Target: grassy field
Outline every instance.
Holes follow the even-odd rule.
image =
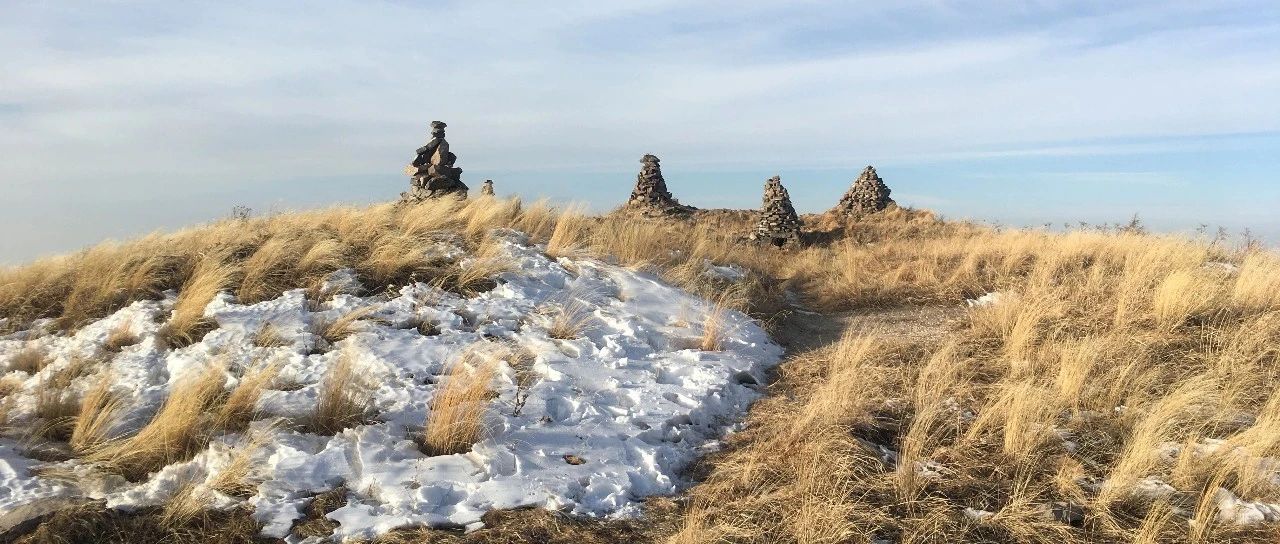
[[[505,265],[497,260],[465,269],[451,260],[422,261],[415,250],[451,235],[483,259],[490,229],[512,227],[546,243],[550,255],[590,254],[656,270],[677,285],[760,318],[781,337],[795,334],[795,302],[831,318],[948,308],[955,317],[919,336],[860,323],[826,341],[792,345],[767,398],[752,408],[746,428],[696,471],[701,482],[681,497],[651,500],[650,518],[634,522],[582,522],[543,512],[495,513],[489,528],[466,535],[439,531],[402,531],[383,537],[388,542],[1047,542],[1274,542],[1280,533],[1258,504],[1280,502],[1280,259],[1273,253],[1126,229],[1048,233],[943,221],[926,212],[895,208],[862,220],[807,217],[815,242],[804,249],[782,250],[743,244],[749,213],[697,213],[692,219],[658,222],[557,210],[545,204],[486,198],[466,202],[332,209],[221,222],[172,234],[159,234],[0,271],[0,329],[18,332],[47,317],[44,334],[63,334],[135,301],[176,289],[179,296],[164,336],[169,346],[185,346],[210,329],[202,309],[221,290],[247,301],[267,300],[290,288],[307,288],[310,300],[324,299],[324,278],[337,269],[352,268],[368,293],[419,280],[459,292],[482,290]],[[244,424],[246,397],[232,403],[205,384],[192,383],[192,392],[125,441],[104,441],[97,418],[112,400],[91,397],[76,406],[49,405],[64,428],[48,436],[69,442],[76,454],[123,474],[144,473],[201,445],[200,414],[217,411],[226,425]],[[243,513],[192,511],[179,504],[131,517],[89,509],[58,515],[17,539],[21,542],[83,542],[116,531],[142,541],[248,541],[254,534]],[[706,262],[741,265],[750,274],[731,286],[702,274]],[[6,370],[41,368],[41,353],[8,360]],[[443,432],[425,438],[441,451],[452,451],[459,437]],[[990,293],[996,302],[963,310],[967,301]],[[460,388],[460,399],[484,393]],[[714,329],[700,341],[714,347]]]

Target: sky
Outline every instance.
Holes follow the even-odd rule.
[[[580,203],[602,212],[626,200],[645,152],[659,155],[670,190],[683,202],[701,207],[758,208],[765,179],[780,174],[799,212],[819,212],[833,205],[865,165],[874,164],[900,204],[932,209],[945,217],[1024,225],[1124,222],[1136,213],[1152,229],[1189,232],[1204,224],[1280,242],[1280,5],[1275,1],[983,2],[570,1],[556,2],[20,2],[0,0],[0,233],[0,264],[13,264],[98,243],[227,217],[235,205],[261,213],[392,200],[409,185],[402,169],[428,138],[430,120],[447,121],[449,142],[472,189],[493,178],[498,194]]]

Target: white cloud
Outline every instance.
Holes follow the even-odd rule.
[[[0,189],[56,202],[54,192],[71,191],[142,196],[199,184],[240,187],[311,175],[378,175],[397,172],[434,118],[446,120],[464,168],[531,172],[625,170],[645,151],[690,168],[858,167],[869,162],[1116,152],[1096,140],[1280,131],[1280,18],[1268,4],[1135,3],[1099,8],[1070,3],[837,3],[716,2],[696,5],[675,1],[529,4],[467,1],[442,5],[333,1],[305,4],[249,3],[54,6],[41,3],[7,7],[0,29],[0,56]]]

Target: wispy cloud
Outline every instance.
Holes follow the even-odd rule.
[[[0,185],[41,205],[59,202],[58,194],[144,197],[213,186],[250,193],[265,184],[306,176],[395,176],[434,118],[446,120],[462,166],[470,171],[583,172],[629,169],[645,151],[693,169],[823,167],[1036,156],[1097,155],[1189,144],[1169,138],[1280,131],[1280,8],[1269,2],[996,3],[988,2],[688,2],[658,1],[531,4],[480,1],[435,3],[327,1],[312,3],[10,4],[0,24],[0,62]],[[1145,143],[1111,143],[1137,137]]]

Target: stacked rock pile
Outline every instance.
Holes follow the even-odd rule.
[[[896,203],[889,196],[891,191],[879,176],[873,166],[867,166],[832,210],[833,213],[851,216],[861,216],[883,210]]]
[[[481,196],[495,196],[493,181],[491,180],[485,180],[481,188]]]
[[[449,145],[445,138],[446,123],[439,121],[432,121],[432,139],[424,146],[418,149],[414,160],[405,170],[411,177],[411,189],[401,194],[401,202],[419,202],[424,200],[449,196],[460,199],[466,199],[468,188],[460,179],[462,169],[454,166],[457,156],[449,151]]]
[[[781,183],[779,176],[775,176],[766,181],[764,188],[764,193],[758,222],[750,237],[757,242],[767,243],[777,246],[782,246],[800,241],[800,221],[790,200],[788,191]]]
[[[663,215],[691,211],[692,207],[682,205],[674,198],[668,190],[660,168],[658,157],[651,154],[645,154],[641,160],[642,166],[632,193],[624,208],[640,212],[647,215]]]

